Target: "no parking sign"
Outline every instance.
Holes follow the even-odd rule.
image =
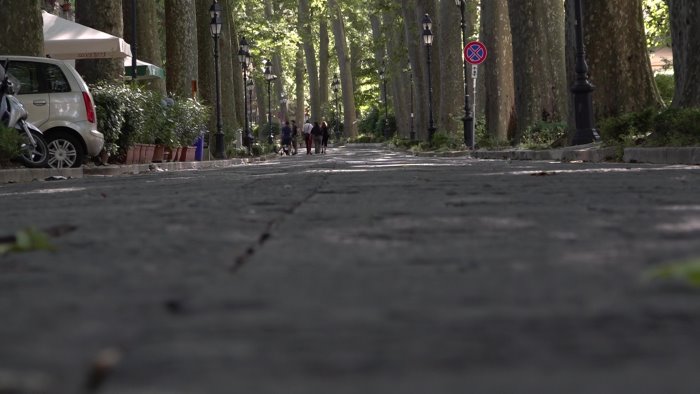
[[[473,65],[478,65],[484,62],[488,54],[486,46],[482,43],[478,41],[472,41],[465,46],[464,51],[464,59],[469,63]]]

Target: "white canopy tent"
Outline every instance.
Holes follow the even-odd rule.
[[[43,21],[44,47],[44,54],[52,58],[67,60],[78,59],[123,58],[131,55],[130,46],[123,39],[100,31],[59,17],[42,11]]]

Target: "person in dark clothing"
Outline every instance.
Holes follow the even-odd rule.
[[[321,153],[326,153],[327,149],[328,142],[330,134],[329,133],[329,129],[328,124],[324,121],[322,121],[321,126],[322,137],[321,148]]]
[[[291,120],[292,136],[292,154],[295,155],[298,153],[298,138],[299,132],[295,120]]]
[[[311,134],[313,138],[314,150],[315,154],[319,154],[321,152],[322,132],[321,128],[318,122],[314,122]]]
[[[290,153],[290,146],[292,142],[292,129],[289,122],[287,120],[281,130],[281,137],[282,149],[280,154],[284,154],[289,155]]]

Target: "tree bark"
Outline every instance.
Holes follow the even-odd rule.
[[[584,23],[586,47],[591,81],[596,88],[593,93],[594,110],[598,119],[619,115],[628,112],[636,112],[651,107],[662,107],[662,102],[654,81],[646,45],[641,0],[630,0],[622,2],[584,2]]]
[[[321,110],[319,86],[319,78],[318,67],[316,61],[316,52],[313,43],[314,43],[311,25],[313,19],[310,11],[309,0],[299,0],[299,32],[301,36],[305,54],[307,74],[309,85],[309,90],[311,109],[311,117],[313,121],[318,121],[322,115]]]
[[[408,62],[406,55],[405,37],[402,32],[403,29],[400,17],[400,9],[394,5],[391,9],[383,13],[382,24],[386,27],[383,29],[386,36],[386,49],[388,54],[389,86],[391,93],[391,102],[396,121],[397,135],[402,138],[410,138],[410,101],[411,97],[410,88],[410,80],[406,69]]]
[[[159,25],[158,6],[155,1],[149,1],[137,3],[136,12],[136,43],[134,43],[133,32],[132,0],[122,0],[122,4],[124,23],[124,39],[131,45],[132,51],[132,55],[135,53],[138,60],[147,62],[162,68],[162,58],[160,36],[158,30]],[[165,80],[161,79],[143,81],[142,85],[148,89],[161,93],[165,96],[166,92]]]
[[[322,17],[320,21],[319,30],[320,37],[319,40],[319,93],[320,107],[325,108],[329,101],[329,64],[330,60],[329,45],[329,32],[326,18]]]
[[[76,10],[76,14],[77,22],[86,26],[94,28],[117,37],[123,37],[123,25],[122,0],[110,1],[86,0],[82,0],[77,3]],[[113,59],[98,59],[76,60],[76,69],[87,83],[95,83],[101,80],[121,82],[124,76],[124,63],[122,58],[117,58]]]
[[[42,56],[44,52],[43,43],[41,5],[39,0],[3,0],[0,16],[0,54],[32,56]]]
[[[340,77],[342,88],[342,95],[344,110],[344,137],[353,138],[357,137],[357,132],[355,112],[356,111],[355,104],[352,80],[352,71],[350,61],[347,55],[348,51],[346,42],[345,29],[341,11],[335,0],[328,0],[328,10],[331,17],[336,49],[340,72]]]
[[[295,86],[296,84],[295,97],[296,104],[295,113],[295,118],[297,126],[301,128],[304,122],[305,104],[305,86],[304,71],[303,48],[302,44],[299,44],[296,56],[295,57]]]
[[[517,118],[517,132],[516,139],[518,140],[524,131],[538,122],[557,122],[566,121],[568,114],[568,89],[566,85],[564,45],[564,6],[562,0],[509,0],[509,14],[513,39],[515,95]]]
[[[440,71],[440,77],[437,83],[440,93],[436,98],[439,103],[439,112],[436,116],[440,131],[450,134],[455,134],[463,130],[463,123],[461,119],[464,115],[464,80],[462,48],[462,34],[460,24],[461,17],[459,7],[456,6],[454,1],[440,1],[436,23],[440,28],[436,29],[439,34],[435,37],[435,41],[442,43],[440,57],[436,59],[436,66]],[[465,17],[469,18],[469,14],[465,12]]]
[[[416,0],[395,0],[401,7],[404,24],[405,41],[412,70],[414,84],[414,112],[415,116],[414,123],[417,140],[427,140],[428,114],[428,102],[426,54],[423,43],[421,21],[423,15],[417,16],[420,12],[417,8]]]
[[[507,0],[490,0],[483,3],[481,10],[482,37],[488,48],[488,56],[483,65],[482,75],[485,80],[485,114],[486,128],[489,135],[499,141],[507,141],[514,136],[515,128],[515,113],[512,39]]]
[[[195,14],[196,10],[194,0],[165,0],[165,15],[168,22],[166,29],[166,87],[168,92],[178,97],[191,97],[191,82],[198,79],[197,48],[197,35],[193,33],[197,31]],[[206,83],[200,80],[198,84],[200,91],[206,90]],[[213,68],[213,58],[209,66]],[[214,126],[210,130],[215,130]]]
[[[700,33],[700,27],[697,22],[700,17],[700,4],[695,0],[670,0],[671,25],[673,46],[673,61],[675,80],[675,91],[672,106],[681,108],[700,107],[700,42],[697,38]]]

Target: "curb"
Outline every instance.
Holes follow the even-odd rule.
[[[183,162],[174,162],[139,164],[126,165],[84,166],[79,168],[57,169],[44,168],[40,169],[17,168],[13,169],[0,169],[0,184],[17,183],[27,183],[35,181],[45,181],[83,178],[89,176],[111,176],[132,175],[166,171],[181,171],[229,167],[267,161],[277,156],[276,154],[269,154],[264,156],[248,158],[241,158],[221,160]]]
[[[675,164],[700,165],[700,147],[682,147],[678,148],[626,148],[624,152],[623,161],[630,163],[642,163],[665,164]]]
[[[6,169],[0,170],[0,184],[15,183],[26,183],[36,181],[45,181],[66,179],[83,178],[84,175],[83,168],[71,168],[61,169],[41,168],[37,169],[19,168],[14,169]]]

